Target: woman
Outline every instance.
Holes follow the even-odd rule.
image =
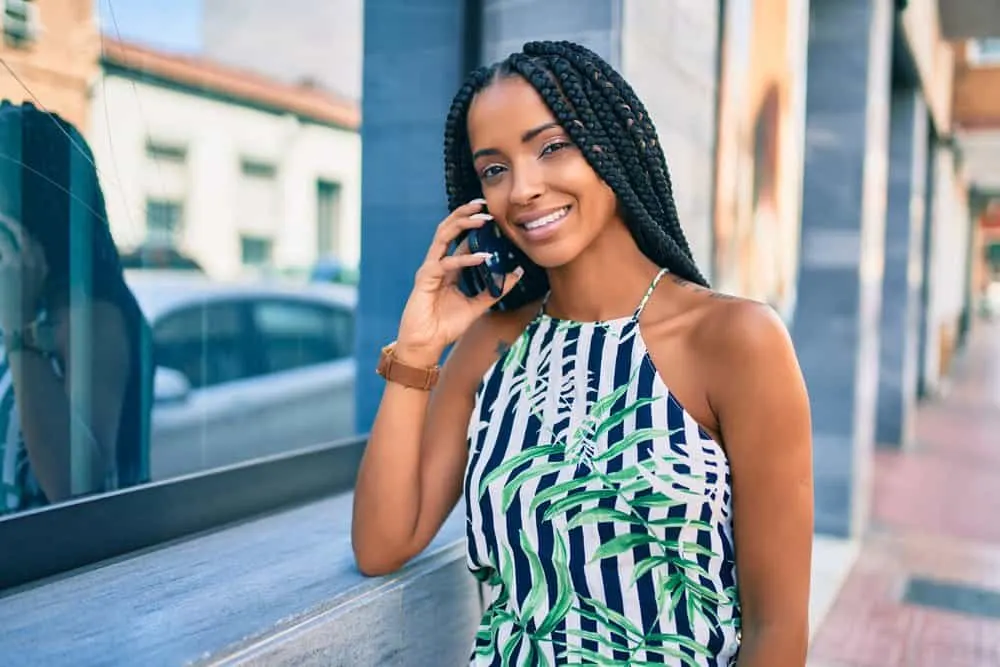
[[[0,515],[42,506],[82,495],[134,485],[148,480],[148,444],[151,379],[148,327],[132,294],[126,286],[107,222],[93,157],[82,135],[68,123],[27,103],[17,106],[5,100],[0,107],[0,486]]]
[[[472,665],[632,664],[789,666],[805,664],[812,522],[810,415],[804,384],[789,338],[779,318],[764,305],[710,292],[679,227],[665,161],[650,118],[625,81],[601,58],[574,43],[531,43],[499,65],[473,72],[453,103],[446,127],[446,174],[451,214],[440,224],[401,319],[396,343],[384,351],[380,371],[388,380],[357,480],[352,538],[357,562],[366,575],[388,574],[426,547],[465,490],[469,568],[493,591],[471,655]],[[488,292],[469,299],[455,287],[458,270],[484,262],[480,254],[447,254],[452,241],[491,220],[548,278],[532,304],[498,313]],[[455,344],[438,376],[435,363],[453,340]],[[525,273],[520,270],[505,279],[505,295]]]

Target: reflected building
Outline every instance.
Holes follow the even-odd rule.
[[[85,139],[72,124],[29,103],[15,105],[6,100],[0,103],[0,445],[0,515],[39,507],[91,494],[135,486],[149,480],[149,440],[152,393],[152,354],[148,325],[128,285],[107,222],[103,198],[92,154]]]
[[[225,279],[275,272],[307,272],[320,261],[333,258],[348,266],[356,266],[359,254],[360,163],[359,110],[356,104],[311,87],[287,84],[195,57],[177,55],[104,37],[101,64],[103,73],[94,88],[91,133],[97,159],[107,189],[109,216],[116,241],[123,249],[173,249],[191,260],[212,278]]]
[[[90,85],[99,75],[100,37],[95,15],[94,0],[24,0],[16,3],[4,2],[0,56],[6,68],[0,72],[0,98],[15,102],[30,101],[41,107],[56,112],[86,135],[90,117]]]

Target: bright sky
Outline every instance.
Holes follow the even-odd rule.
[[[136,41],[170,51],[190,53],[201,51],[201,0],[95,0],[95,6],[103,32],[111,36],[118,36],[127,41]]]

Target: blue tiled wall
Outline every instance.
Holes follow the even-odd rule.
[[[885,258],[881,320],[878,409],[876,427],[876,442],[881,445],[905,446],[913,435],[911,424],[917,386],[917,350],[922,270],[923,230],[926,212],[925,176],[927,168],[928,111],[919,91],[909,87],[893,92],[891,112],[888,201],[886,221]]]
[[[801,266],[798,282],[798,298],[792,333],[806,378],[813,410],[817,532],[845,536],[858,529],[867,500],[864,483],[874,436],[874,407],[877,390],[878,335],[886,187],[885,165],[887,157],[892,9],[890,0],[813,0],[810,4]]]

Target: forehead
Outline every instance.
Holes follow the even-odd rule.
[[[519,142],[522,133],[555,120],[554,116],[535,89],[521,77],[507,77],[494,82],[479,92],[470,106],[467,120],[468,134],[473,150],[486,144],[501,143],[508,137],[515,137]]]

